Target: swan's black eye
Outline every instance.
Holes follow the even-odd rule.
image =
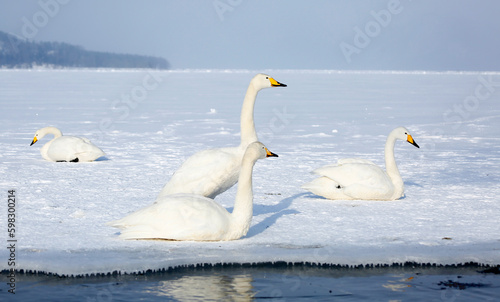
[[[265,78],[268,79],[268,77]]]

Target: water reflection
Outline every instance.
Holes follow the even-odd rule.
[[[252,285],[253,280],[250,274],[234,275],[215,274],[207,276],[184,276],[177,279],[161,281],[145,290],[146,293],[154,294],[158,296],[163,296],[182,301],[225,301],[229,300],[234,301],[252,301],[255,294],[254,288]]]
[[[403,291],[413,286],[408,283],[408,282],[414,279],[414,277],[411,277],[407,278],[403,278],[395,280],[387,280],[389,281],[385,284],[382,284],[382,287],[389,289],[392,291],[399,292]]]

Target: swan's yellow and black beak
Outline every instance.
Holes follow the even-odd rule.
[[[409,133],[407,136],[407,141],[411,144],[418,148],[420,148],[418,144],[414,141],[412,136]]]
[[[278,155],[270,151],[266,148],[266,155],[267,153],[266,157],[278,157]]]
[[[287,85],[279,82],[274,79],[271,77],[269,77],[270,83],[271,81],[271,86],[274,87],[287,87]]]
[[[35,137],[37,136],[35,136],[32,141],[30,145],[30,146],[37,142],[39,140]]]

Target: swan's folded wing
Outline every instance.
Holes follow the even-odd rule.
[[[335,165],[325,166],[312,171],[316,174],[327,177],[333,180],[342,186],[347,186],[356,183],[364,182],[369,181],[374,178],[382,177],[382,175],[386,173],[378,167],[371,164],[359,163],[352,163],[354,164]]]
[[[72,136],[61,136],[53,141],[47,151],[48,157],[55,161],[68,161],[73,160],[77,157],[76,154],[81,147],[82,143],[84,146],[85,144],[80,138]]]
[[[75,155],[82,161],[92,161],[106,155],[102,150],[90,142],[90,141],[86,140],[86,142],[78,146],[77,151],[76,149]]]
[[[345,158],[338,160],[338,165],[349,164],[353,164],[357,163],[362,164],[369,164],[374,165],[376,164],[371,161],[366,159],[360,158]]]
[[[57,160],[70,161],[79,158],[79,161],[92,161],[106,154],[99,148],[90,142],[88,139],[74,136],[61,136],[53,141],[47,151],[47,155],[54,160],[59,161]]]
[[[334,200],[343,199],[350,199],[349,197],[344,195],[342,190],[340,190],[337,183],[328,177],[322,176],[302,185],[302,188],[311,192],[319,196]]]
[[[236,153],[237,148],[223,148],[219,149],[212,149],[201,151],[188,158],[178,170],[174,173],[169,181],[163,188],[158,197],[164,196],[177,193],[190,193],[205,196],[212,198],[232,187],[237,181],[241,163],[241,156]]]
[[[387,174],[379,167],[370,162],[368,163],[354,163],[335,166],[326,166],[315,170],[314,172],[319,175],[327,177],[340,185],[343,189],[343,193],[354,199],[384,199],[392,192],[393,186]]]
[[[355,183],[344,188],[343,191],[345,195],[349,196],[353,199],[370,200],[385,200],[389,199],[392,195],[393,190],[392,188],[392,184],[381,185],[379,184],[376,186],[364,183]]]
[[[338,164],[332,164],[323,166],[312,171],[313,174],[328,176],[331,173],[348,173],[346,172],[342,172],[349,170],[350,166],[346,168],[340,168],[341,166],[355,164],[370,165],[377,166],[372,161],[360,158],[345,158],[338,160]]]
[[[228,227],[227,211],[212,200],[203,197],[190,194],[175,194],[163,198],[162,202],[156,203],[135,212],[119,220],[108,223],[109,225],[122,229],[120,237],[124,239],[160,239],[183,240],[218,240],[212,237]]]

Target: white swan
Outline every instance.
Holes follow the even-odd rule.
[[[398,127],[391,132],[387,139],[385,147],[385,162],[387,172],[370,161],[365,159],[349,158],[339,160],[337,165],[328,165],[317,169],[312,172],[322,177],[320,177],[303,185],[303,188],[317,195],[330,199],[339,200],[337,199],[346,200],[358,199],[365,200],[395,200],[401,198],[404,192],[404,184],[396,164],[394,156],[394,148],[396,140],[405,140],[410,143],[419,148],[406,128],[402,127]]]
[[[241,141],[239,146],[235,147],[221,148],[204,150],[194,154],[184,162],[178,170],[174,173],[169,181],[163,188],[157,197],[178,193],[191,193],[213,198],[229,189],[237,182],[242,158],[248,145],[258,140],[254,123],[254,106],[257,95],[260,90],[270,87],[286,87],[287,85],[278,82],[267,74],[257,74],[250,82],[243,102],[240,119],[241,135]]]
[[[122,229],[120,237],[126,239],[157,239],[201,241],[219,241],[234,240],[246,235],[249,228],[253,212],[252,172],[254,164],[258,159],[277,155],[271,152],[261,142],[254,142],[248,146],[243,158],[238,183],[238,188],[232,214],[212,199],[199,195],[182,193],[165,196],[158,202],[131,214],[117,221],[113,221],[107,224]]]
[[[73,136],[63,136],[61,131],[55,127],[47,127],[37,130],[36,132],[30,146],[48,134],[53,134],[54,138],[44,145],[40,150],[40,152],[43,158],[49,161],[60,162],[86,162],[93,161],[105,155],[103,151],[88,140],[89,139]]]

